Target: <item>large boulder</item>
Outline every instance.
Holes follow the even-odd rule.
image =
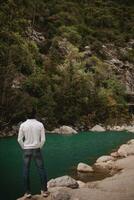
[[[62,126],[59,128],[54,129],[51,133],[64,134],[77,134],[78,132],[71,127],[67,126],[63,125],[65,126]]]
[[[95,125],[91,130],[92,131],[98,132],[102,132],[106,131],[105,128],[99,125]]]
[[[134,133],[134,126],[127,126],[126,129],[128,132]]]
[[[78,182],[77,184],[76,180],[69,176],[65,175],[66,176],[59,177],[55,179],[51,179],[48,183],[48,187],[67,187],[74,188],[78,188]]]
[[[94,167],[95,171],[108,173],[114,169],[115,167],[115,161],[114,163],[115,158],[111,156],[103,155],[105,156],[102,156],[96,160],[96,164],[95,162]]]
[[[82,172],[93,172],[94,171],[92,167],[84,163],[79,163],[77,167],[77,171]]]
[[[118,148],[118,153],[120,157],[126,157],[130,155],[134,155],[134,144],[133,143],[131,144],[125,144],[121,145],[119,149]]]
[[[112,160],[105,162],[99,162],[94,164],[95,171],[104,172],[108,172],[110,169],[111,171],[114,165],[114,161],[110,161]]]
[[[96,161],[96,163],[105,162],[113,160],[112,161],[115,159],[111,156],[106,155],[99,157]]]
[[[127,144],[129,145],[133,144],[134,146],[134,139],[130,139],[132,140],[129,140]]]

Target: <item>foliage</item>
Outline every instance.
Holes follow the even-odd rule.
[[[64,0],[7,0],[1,1],[0,10],[0,27],[1,25],[0,35],[0,109],[1,113],[0,120],[3,124],[18,122],[25,118],[26,109],[36,106],[40,118],[44,118],[47,128],[51,128],[63,124],[69,124],[76,125],[81,124],[87,128],[95,123],[115,123],[121,117],[124,121],[127,114],[127,109],[124,98],[124,88],[112,70],[109,65],[104,64],[102,60],[98,59],[99,51],[103,43],[111,42],[123,46],[126,41],[133,37],[134,33],[133,23],[134,11],[133,1],[95,0],[88,1]],[[29,36],[27,33],[28,28],[39,31],[45,35],[45,42],[39,44],[34,41],[33,36]],[[95,55],[87,58],[84,57],[84,46],[90,45]],[[130,50],[122,59],[133,62],[133,50]],[[19,87],[13,85],[15,81],[19,81]]]

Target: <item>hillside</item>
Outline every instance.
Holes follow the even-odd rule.
[[[130,94],[134,92],[134,2],[131,0],[126,1],[122,0],[83,0],[79,1],[73,0],[2,0],[0,7],[0,24],[1,28],[0,33],[0,109],[1,114],[0,119],[1,130],[6,127],[25,119],[27,109],[31,109],[33,105],[37,108],[38,116],[45,124],[48,129],[64,124],[80,127],[87,129],[91,126],[97,123],[108,124],[118,124],[129,123],[132,118],[132,113],[128,107],[126,93]]]

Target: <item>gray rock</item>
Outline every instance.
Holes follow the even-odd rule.
[[[105,162],[110,161],[115,159],[111,156],[110,156],[105,155],[100,157],[96,160],[96,163]]]
[[[39,32],[29,27],[26,33],[28,37],[32,39],[34,41],[39,45],[45,42],[46,39],[45,38],[43,33],[41,32]]]
[[[118,148],[118,152],[119,156],[123,157],[127,157],[129,155],[134,155],[134,144],[133,143],[131,144],[125,144],[121,145],[119,149]]]
[[[77,171],[82,172],[93,172],[94,171],[92,167],[84,163],[79,163],[77,167]]]
[[[50,132],[52,133],[65,134],[77,134],[77,131],[72,128],[73,127],[65,126],[66,125],[62,126],[59,128],[57,128]]]
[[[126,130],[126,128],[123,124],[123,126],[116,126],[112,127],[112,130],[115,131],[122,131]]]
[[[67,187],[74,188],[78,188],[78,184],[76,180],[69,176],[65,175],[66,176],[59,177],[55,179],[51,179],[48,183],[48,187]]]
[[[125,128],[127,129],[126,130],[129,132],[134,133],[134,126],[129,126]]]
[[[103,127],[99,125],[95,125],[92,129],[89,130],[97,132],[102,132],[106,131],[104,127],[103,129]]]

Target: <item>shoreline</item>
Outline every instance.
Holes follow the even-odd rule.
[[[132,124],[132,121],[129,125],[125,124],[121,125],[109,125],[105,126],[97,124],[94,126],[87,129],[86,129],[83,127],[80,128],[76,127],[68,126],[64,125],[60,126],[59,127],[52,130],[53,131],[46,130],[46,133],[51,134],[67,135],[78,134],[80,132],[107,132],[105,131],[109,132],[114,131],[118,133],[125,131],[127,132],[134,133],[134,121]],[[7,137],[11,137],[17,135],[18,135],[19,129],[20,126],[22,122],[21,122],[16,125],[14,125],[11,127],[6,127],[5,129],[1,130],[0,131],[0,138]]]
[[[130,139],[127,143],[120,146],[117,150],[118,151],[112,152],[109,157],[109,154],[106,160],[106,156],[102,156],[98,158],[94,165],[99,163],[100,166],[105,169],[110,166],[110,170],[114,172],[112,176],[104,178],[105,179],[85,183],[78,180],[74,180],[78,183],[78,188],[74,189],[68,187],[56,185],[52,187],[51,188],[50,180],[48,184],[49,186],[48,188],[51,193],[51,195],[45,200],[59,200],[62,195],[62,200],[66,199],[71,200],[88,200],[90,196],[90,200],[108,200],[106,199],[113,200],[133,200],[134,198],[134,192],[133,188],[134,178],[134,139]],[[34,195],[31,200],[43,200],[43,198],[39,195]],[[20,200],[24,200],[23,196],[22,198],[17,199]],[[112,161],[111,159],[110,161],[110,156],[111,156]],[[59,179],[61,178],[63,177],[59,177]],[[112,159],[113,156],[114,159]]]
[[[106,133],[105,132],[109,133],[114,132],[116,134],[118,134],[124,132],[133,134],[134,132],[134,127],[133,130],[112,130],[98,131],[84,130],[86,131],[78,131],[77,135],[78,134],[79,134],[83,132],[88,132],[92,134],[95,133],[101,134],[102,132]],[[0,132],[0,139],[3,138],[8,138],[13,137],[18,135],[18,131],[14,133],[13,133],[9,131],[8,133]],[[65,136],[70,135],[74,135],[71,133],[72,134],[68,133],[70,134],[65,134],[53,133],[49,131],[46,131],[46,134],[52,134],[50,135],[54,134],[61,135],[67,135]]]
[[[108,177],[100,181],[96,181],[87,183],[84,187],[77,189],[76,191],[72,190],[70,191],[71,195],[71,198],[77,198],[80,200],[84,200],[88,199],[89,196],[90,198],[90,200],[94,200],[92,199],[99,200],[108,200],[106,199],[113,200],[133,200],[134,198],[134,192],[133,188],[134,178],[134,170],[133,172],[134,166],[134,156],[132,155],[129,156],[125,158],[121,159],[119,159],[116,163],[116,165],[120,168],[122,168],[120,172],[117,173],[111,177]]]

